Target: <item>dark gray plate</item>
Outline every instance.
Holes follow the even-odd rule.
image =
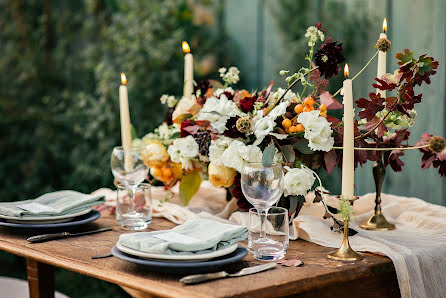
[[[2,226],[22,232],[30,233],[29,232],[41,234],[45,233],[61,231],[69,231],[74,229],[84,224],[92,222],[100,218],[100,212],[93,210],[92,211],[82,216],[76,217],[72,220],[68,222],[59,223],[37,224],[11,223],[0,219],[0,226]]]
[[[112,254],[116,257],[122,260],[145,266],[152,271],[184,275],[219,271],[217,270],[225,265],[241,260],[247,255],[248,251],[244,248],[240,246],[232,253],[218,258],[200,262],[176,262],[168,261],[170,262],[143,259],[138,257],[126,254],[122,252],[115,246],[112,249]]]

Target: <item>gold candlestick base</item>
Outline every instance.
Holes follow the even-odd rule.
[[[363,255],[357,252],[352,249],[349,243],[348,234],[348,225],[349,221],[348,220],[344,220],[344,235],[342,243],[340,248],[339,249],[328,254],[327,257],[331,259],[345,261],[354,261],[361,260],[363,259]]]
[[[360,225],[361,228],[366,230],[379,231],[387,231],[396,229],[395,225],[388,222],[382,213],[378,213],[378,214],[375,213],[364,223]]]

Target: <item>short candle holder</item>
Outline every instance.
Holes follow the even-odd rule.
[[[381,161],[379,161],[374,164],[373,170],[373,174],[375,182],[376,192],[375,207],[375,211],[372,215],[367,221],[360,225],[361,229],[376,231],[386,231],[393,230],[396,228],[394,224],[389,223],[384,216],[381,211],[381,195],[382,185],[384,180],[385,174],[385,169]]]
[[[344,231],[343,240],[339,249],[328,254],[327,257],[331,259],[343,261],[354,261],[361,260],[363,259],[363,255],[357,252],[352,249],[349,243],[348,234],[348,228],[350,219],[348,218],[344,218]],[[359,197],[354,196],[354,200],[355,200]]]

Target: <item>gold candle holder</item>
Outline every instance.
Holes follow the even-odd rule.
[[[344,218],[344,229],[343,240],[339,249],[328,254],[327,257],[331,259],[343,261],[354,261],[361,260],[363,259],[363,255],[357,252],[352,249],[349,243],[348,235],[348,231],[349,221],[351,219]],[[359,197],[354,197],[355,200]]]
[[[367,221],[360,225],[361,229],[376,231],[387,231],[396,229],[395,225],[388,222],[384,216],[381,211],[381,195],[382,185],[384,180],[385,174],[385,169],[381,161],[379,161],[374,164],[373,170],[373,174],[375,182],[376,192],[375,207],[375,211],[372,215]]]

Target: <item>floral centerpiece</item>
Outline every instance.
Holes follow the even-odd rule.
[[[316,201],[321,200],[321,182],[315,171],[323,168],[330,173],[337,163],[341,167],[343,126],[342,120],[328,114],[329,110],[343,108],[342,104],[334,98],[340,90],[332,96],[327,90],[329,79],[339,73],[341,63],[345,60],[342,53],[342,45],[325,36],[325,31],[319,23],[307,29],[305,36],[308,41],[309,52],[306,57],[308,65],[294,73],[284,70],[280,72],[287,84],[287,89],[273,88],[273,81],[265,90],[250,91],[232,88],[239,80],[239,71],[236,67],[222,68],[218,71],[223,82],[205,81],[196,83],[192,98],[183,97],[179,100],[173,96],[163,95],[160,101],[168,105],[169,110],[164,123],[152,132],[133,142],[144,147],[143,154],[153,178],[162,181],[167,191],[176,184],[180,182],[180,197],[185,205],[197,191],[203,179],[208,179],[215,187],[226,187],[242,211],[251,207],[241,191],[240,174],[247,162],[280,163],[284,169],[284,194],[279,203],[287,207],[291,215],[297,213],[305,200],[304,196],[311,190],[315,190]],[[415,114],[414,105],[421,100],[421,95],[414,94],[414,86],[430,82],[429,77],[435,73],[438,63],[425,55],[415,59],[412,52],[405,52],[396,56],[401,67],[396,72],[377,79],[376,88],[391,91],[396,90],[398,95],[382,98],[378,93],[370,93],[370,100],[362,98],[356,101],[361,120],[355,124],[356,163],[361,165],[368,160],[381,160],[395,171],[400,171],[402,164],[400,157],[404,149],[413,148],[406,144],[409,134],[407,128],[412,125]],[[443,138],[425,135],[416,147],[424,151],[422,168],[427,168],[431,164],[439,168],[440,175],[446,175],[445,147]],[[298,82],[302,85],[301,91],[296,93],[291,90]],[[352,212],[344,203],[340,208],[342,212]]]

